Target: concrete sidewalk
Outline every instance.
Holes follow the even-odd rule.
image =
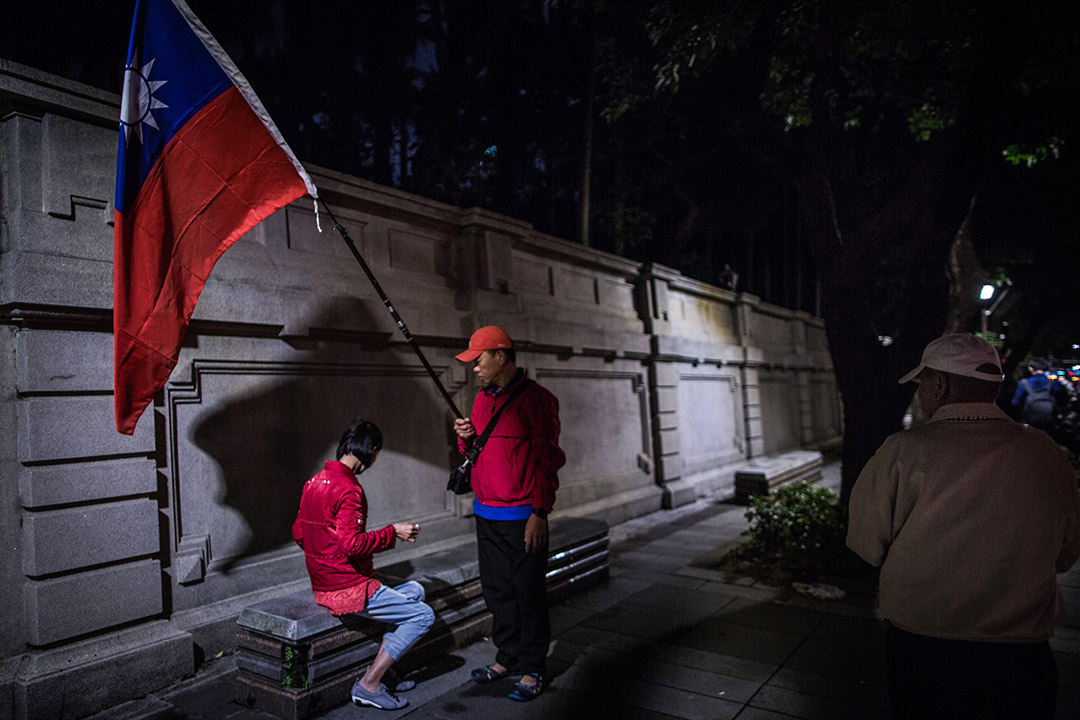
[[[888,718],[882,632],[869,594],[824,600],[788,587],[772,587],[715,569],[716,560],[741,540],[745,508],[711,498],[675,510],[657,512],[612,528],[612,580],[551,608],[554,633],[546,692],[530,704],[506,699],[514,681],[507,679],[483,686],[469,681],[469,670],[492,661],[495,649],[486,640],[459,651],[438,667],[417,669],[418,687],[405,694],[411,705],[395,713],[346,705],[319,716],[331,720],[366,717],[453,720],[460,718],[662,718],[762,720],[788,718]],[[200,675],[173,688],[94,716],[98,720],[270,720],[273,716],[233,703],[231,658],[221,658]],[[1062,687],[1057,717],[1080,718],[1080,569],[1074,568],[1063,580],[1072,619],[1069,627],[1059,629],[1052,643],[1058,660]],[[839,485],[839,465],[826,466],[824,483]]]

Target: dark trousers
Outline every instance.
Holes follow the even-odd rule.
[[[476,525],[480,578],[485,602],[493,617],[492,639],[497,648],[496,662],[515,671],[543,674],[546,668],[546,657],[551,634],[545,581],[548,552],[547,545],[534,553],[525,552],[524,537],[526,521],[492,521],[476,516]]]
[[[886,634],[886,659],[893,720],[919,719],[992,718],[1054,718],[1058,687],[1057,666],[1048,642],[1012,643],[948,640],[912,634],[889,624]]]

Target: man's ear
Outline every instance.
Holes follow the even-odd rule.
[[[948,395],[949,389],[949,379],[947,374],[938,372],[934,374],[934,396],[939,399],[944,398]]]

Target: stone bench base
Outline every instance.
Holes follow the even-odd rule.
[[[819,451],[795,451],[772,457],[765,457],[756,459],[735,473],[735,503],[748,504],[751,495],[766,495],[778,487],[800,480],[816,482],[822,478],[823,457]]]
[[[299,720],[349,702],[351,687],[361,669],[377,655],[383,625],[369,621],[349,628],[315,603],[310,589],[250,605],[238,618],[236,691],[238,702],[289,720]],[[436,622],[421,641],[402,660],[408,666],[436,659],[481,637],[490,630],[491,619],[481,594],[475,545],[470,543],[452,549],[437,552],[378,569],[379,575],[390,585],[414,579],[424,586],[428,602],[436,612]],[[608,579],[608,525],[602,521],[586,518],[553,518],[549,530],[549,564],[547,578],[549,600],[553,602]]]

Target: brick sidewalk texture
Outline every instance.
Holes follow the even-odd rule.
[[[883,654],[883,633],[869,594],[852,594],[840,599],[820,599],[789,587],[770,586],[715,569],[716,561],[739,542],[746,525],[743,508],[712,497],[675,510],[658,512],[612,527],[612,580],[552,607],[553,637],[547,689],[535,702],[517,703],[505,697],[514,684],[510,678],[482,686],[469,681],[469,670],[492,661],[495,648],[485,640],[448,656],[442,666],[416,669],[417,688],[405,694],[411,705],[394,713],[347,704],[319,716],[326,719],[408,717],[412,720],[614,718],[782,720],[786,719],[889,718]],[[271,720],[271,715],[233,703],[230,658],[222,658],[201,675],[165,691],[97,715],[94,720]],[[1062,678],[1057,717],[1080,718],[1080,567],[1061,577],[1071,617],[1070,626],[1058,629],[1052,642]],[[835,487],[840,482],[838,465],[827,465],[824,482]]]

